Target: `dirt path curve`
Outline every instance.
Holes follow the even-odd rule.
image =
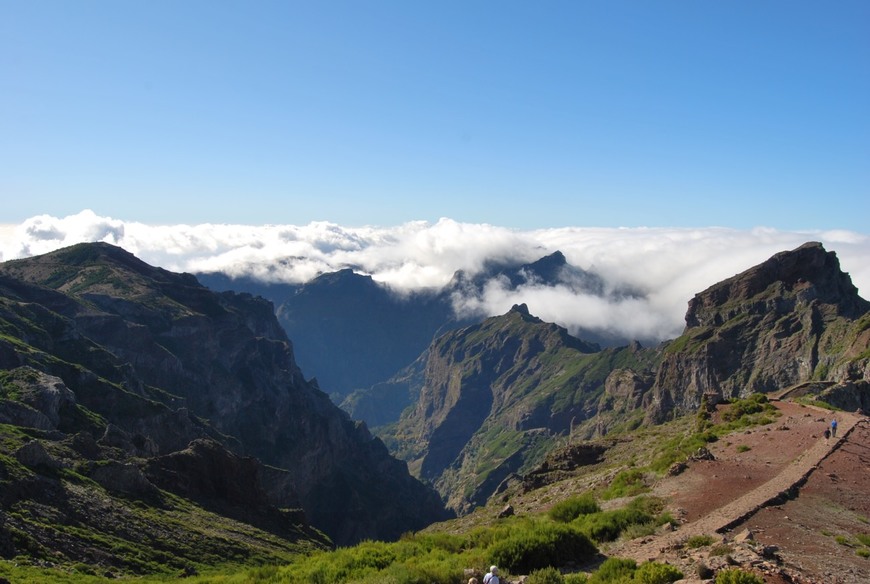
[[[826,457],[839,447],[863,416],[844,412],[837,412],[838,430],[836,439],[814,441],[775,476],[757,487],[746,492],[741,496],[713,510],[696,520],[682,525],[673,532],[658,536],[645,543],[627,545],[618,552],[619,556],[632,558],[638,561],[654,560],[663,551],[676,546],[691,536],[700,535],[710,535],[717,532],[722,532],[750,517],[760,509],[780,499],[795,487],[801,485]],[[831,412],[817,408],[810,408],[827,417]]]

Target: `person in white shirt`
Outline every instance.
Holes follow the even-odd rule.
[[[490,568],[488,573],[484,576],[483,580],[483,584],[500,584],[500,580],[498,576],[498,568],[494,565],[490,567]]]

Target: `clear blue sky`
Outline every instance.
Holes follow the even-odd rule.
[[[850,229],[866,233],[870,202],[870,2],[736,1],[381,1],[81,1],[0,0],[0,223],[15,223],[42,212],[59,216],[90,208],[102,215],[149,223],[304,223],[321,219],[347,225],[389,225],[443,217],[525,229],[558,226],[767,226],[784,229]]]

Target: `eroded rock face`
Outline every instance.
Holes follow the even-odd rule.
[[[15,401],[0,400],[0,421],[46,430],[57,430],[60,424],[62,413],[75,407],[76,401],[75,395],[60,378],[26,366],[17,368],[8,373],[5,382],[8,386],[7,392],[15,392]]]
[[[743,396],[755,392],[770,392],[812,379],[837,380],[866,375],[868,359],[855,363],[854,356],[866,349],[861,320],[870,309],[870,303],[860,297],[849,276],[841,271],[835,253],[826,251],[820,243],[808,243],[792,251],[777,254],[767,261],[696,295],[689,304],[685,332],[666,349],[653,388],[645,403],[652,421],[662,420],[673,409],[692,411],[698,408],[704,393],[725,397]]]

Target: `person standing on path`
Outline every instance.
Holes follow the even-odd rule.
[[[836,437],[837,427],[837,421],[838,420],[834,419],[831,422],[831,435],[832,437]]]
[[[497,567],[493,565],[490,568],[489,572],[484,576],[483,580],[483,584],[499,584],[498,570]]]
[[[824,437],[827,443],[830,437],[830,430],[826,427],[824,431]]]

